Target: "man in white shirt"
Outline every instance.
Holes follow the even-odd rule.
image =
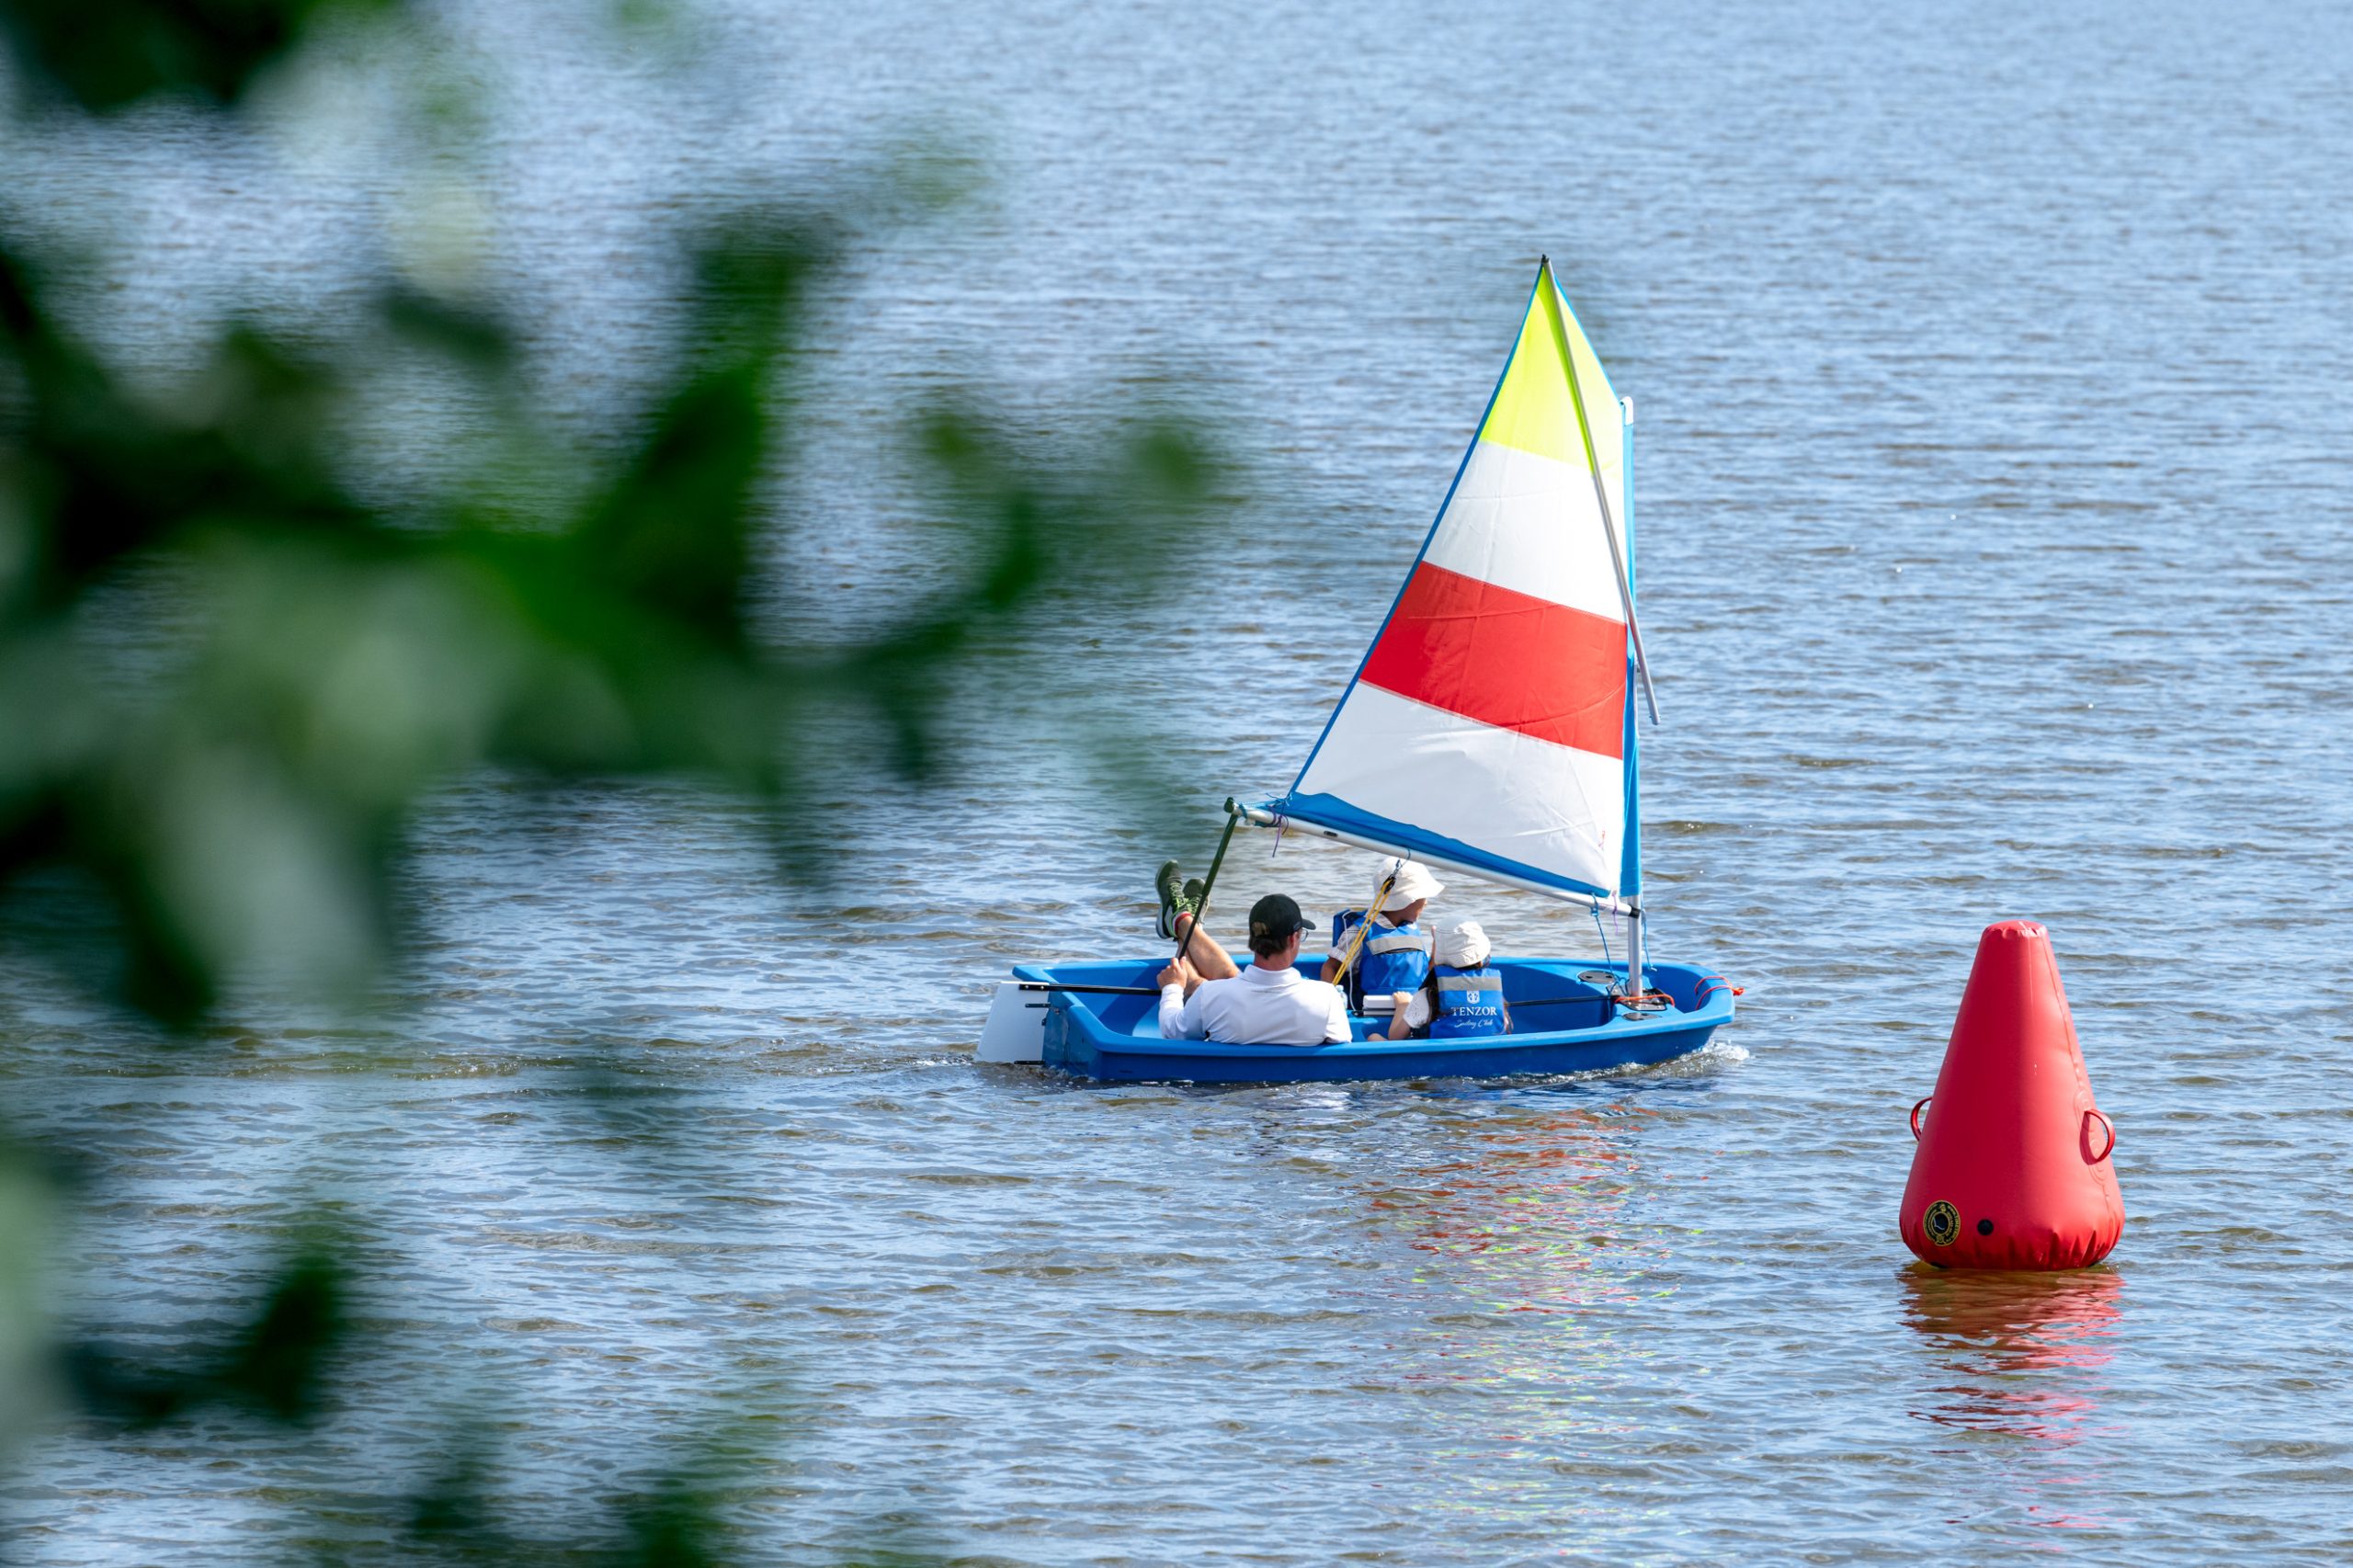
[[[1161,971],[1160,1030],[1164,1040],[1207,1040],[1221,1043],[1310,1047],[1347,1043],[1353,1038],[1345,1001],[1336,985],[1302,976],[1295,968],[1307,924],[1294,900],[1279,893],[1263,896],[1249,911],[1251,968],[1240,971],[1221,945],[1207,938],[1192,941],[1190,914],[1182,916],[1177,934],[1186,939],[1185,953]]]

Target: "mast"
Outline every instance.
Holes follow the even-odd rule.
[[[1621,489],[1626,513],[1626,537],[1622,546],[1608,499],[1573,348],[1566,337],[1565,311],[1555,329],[1567,376],[1581,441],[1624,608],[1634,665],[1654,725],[1660,720],[1639,625],[1631,573],[1632,481],[1631,454],[1631,399],[1621,400]],[[1626,995],[1639,997],[1644,990],[1644,949],[1640,892],[1640,873],[1637,735],[1630,691],[1624,735],[1625,797],[1620,891],[1625,899],[1627,971]],[[1545,281],[1556,290],[1547,257],[1540,264]]]
[[[1642,870],[1638,759],[1639,730],[1630,688],[1625,705],[1623,749],[1625,790],[1623,841],[1620,891],[1628,903],[1627,926],[1628,994],[1638,996],[1644,991],[1644,935],[1642,904]],[[1631,604],[1635,541],[1635,492],[1633,464],[1634,404],[1631,397],[1621,397],[1621,453],[1620,483],[1626,533],[1628,585]]]
[[[1622,747],[1624,812],[1619,890],[1622,896],[1638,903],[1643,891],[1639,795],[1639,732],[1630,676],[1623,715]],[[1620,397],[1621,421],[1620,490],[1627,545],[1630,586],[1633,585],[1635,531],[1634,441],[1633,437],[1634,405],[1631,397]]]

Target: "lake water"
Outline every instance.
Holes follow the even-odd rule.
[[[529,290],[543,381],[586,422],[621,402],[661,317],[653,237],[690,194],[761,174],[804,184],[924,127],[985,155],[988,189],[858,274],[814,401],[822,531],[778,544],[785,573],[841,572],[853,606],[889,597],[900,503],[870,437],[948,379],[1008,387],[1007,418],[1120,405],[1166,370],[1229,432],[1243,511],[1139,622],[1063,606],[1071,642],[1022,700],[983,713],[949,785],[846,806],[833,891],[783,892],[747,812],[669,789],[538,797],[494,779],[449,791],[419,831],[417,1006],[399,1022],[332,1026],[264,1008],[212,1042],[161,1052],[18,963],[0,989],[11,1115],[89,1156],[66,1299],[132,1347],[228,1313],[289,1215],[340,1203],[378,1272],[346,1408],[306,1438],[208,1424],[108,1442],[56,1431],[20,1449],[6,1494],[15,1558],[32,1563],[199,1562],[381,1546],[383,1513],[472,1419],[493,1428],[523,1518],[555,1530],[704,1432],[756,1453],[733,1493],[756,1560],[813,1564],[882,1541],[973,1564],[1887,1561],[2344,1562],[2353,1551],[2353,1441],[2345,1349],[2353,906],[2353,26],[2333,6],[1720,7],[872,5],[844,14],[733,0],[702,26],[710,62],[682,89],[529,6],[459,18],[496,107],[476,153],[498,276]],[[1250,1089],[1097,1088],[970,1061],[992,980],[1016,959],[1147,949],[1149,873],[1165,852],[1205,860],[1222,796],[1286,786],[1428,524],[1507,347],[1539,252],[1549,252],[1638,418],[1644,620],[1666,723],[1643,739],[1654,957],[1704,960],[1746,987],[1739,1025],[1685,1064],[1581,1081]],[[1979,929],[2017,915],[2048,923],[2117,1151],[2129,1225],[2109,1266],[2071,1277],[1950,1278],[1915,1268],[1895,1233],[1912,1101],[1929,1092]],[[347,309],[347,256],[398,193],[353,145],[232,145],[158,117],[101,138],[28,132],[7,156],[49,221],[119,222],[125,360],[165,367],[239,297]],[[1058,723],[1075,713],[1185,787],[1191,812],[1139,827]],[[1259,843],[1225,875],[1328,910],[1369,882],[1370,858]],[[1459,885],[1443,901],[1515,950],[1594,950],[1591,928],[1524,894]],[[423,405],[387,415],[421,442],[456,415]]]

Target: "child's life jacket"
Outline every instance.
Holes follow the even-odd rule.
[[[1441,964],[1435,966],[1436,990],[1434,1015],[1428,1032],[1431,1039],[1450,1039],[1504,1035],[1506,1030],[1503,976],[1492,964],[1462,970]]]
[[[1385,997],[1393,992],[1416,990],[1430,971],[1431,940],[1417,922],[1395,926],[1375,922],[1370,928],[1350,972],[1342,979],[1351,1008],[1361,1012],[1366,996]],[[1367,911],[1351,909],[1334,916],[1332,948],[1336,955],[1345,950],[1356,927],[1367,920]]]

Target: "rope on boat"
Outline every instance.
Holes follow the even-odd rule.
[[[1369,1017],[1361,976],[1355,967],[1370,933],[1372,919],[1381,913],[1404,862],[1404,858],[1399,857],[1391,862],[1362,920],[1358,925],[1346,956],[1341,961],[1339,980],[1346,988],[1344,995],[1354,994],[1354,1004],[1349,1010],[1361,1017]]]

